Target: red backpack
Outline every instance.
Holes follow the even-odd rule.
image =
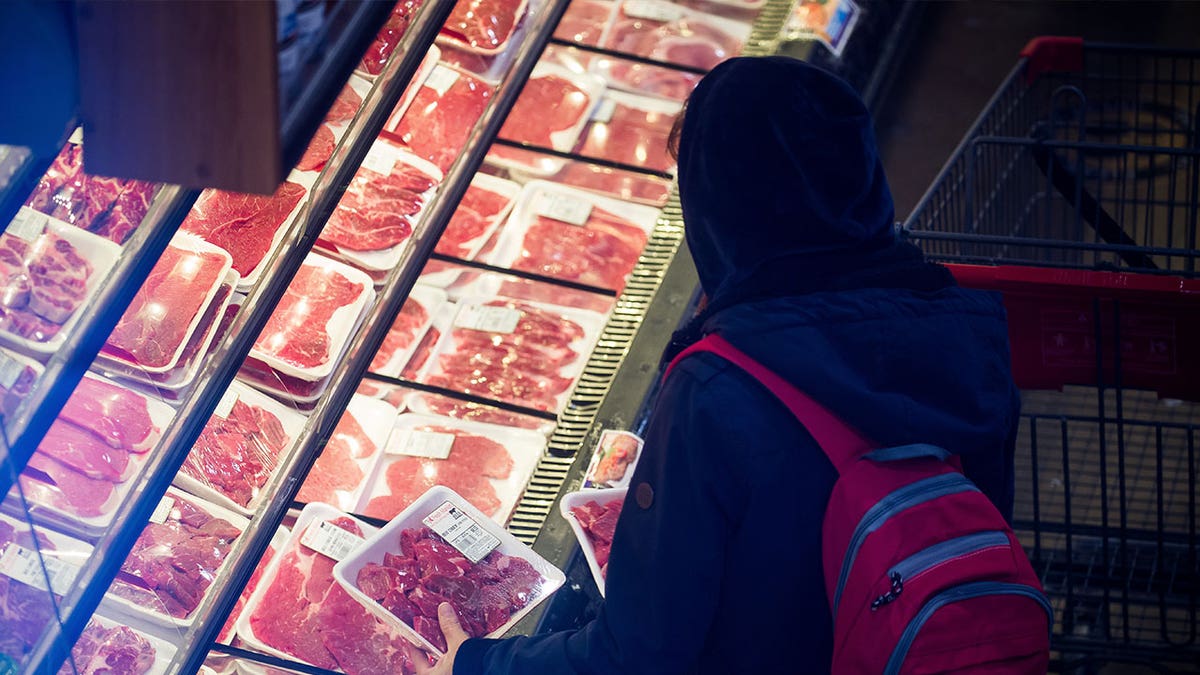
[[[825,513],[822,532],[824,577],[834,620],[833,674],[1015,673],[1046,673],[1053,611],[1017,538],[998,510],[961,471],[958,459],[939,447],[921,444],[880,449],[797,388],[716,335],[709,335],[677,356],[667,370],[690,354],[705,351],[717,354],[753,376],[784,403],[818,443],[839,473]]]

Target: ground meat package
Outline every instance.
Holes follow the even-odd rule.
[[[369,367],[371,372],[390,377],[399,377],[432,325],[437,311],[447,300],[447,294],[442,289],[420,284],[414,286],[374,357]]]
[[[402,632],[373,615],[335,582],[333,572],[337,559],[360,545],[362,539],[375,533],[377,529],[326,504],[312,502],[301,511],[286,543],[267,567],[237,622],[237,635],[249,648],[271,655],[353,675],[410,672],[402,644]]]
[[[435,252],[467,260],[473,260],[508,215],[521,188],[519,184],[487,174],[476,173],[436,246]]]
[[[573,149],[594,107],[601,99],[605,86],[601,77],[543,61],[537,64],[522,90],[499,133],[499,137],[511,141],[522,142],[566,152]],[[550,175],[560,170],[565,160],[555,157],[540,155],[531,162],[528,153],[512,152],[512,148],[496,145],[488,152],[487,161],[492,164],[538,176]]]
[[[445,600],[454,606],[467,633],[473,637],[499,637],[565,582],[563,573],[447,487],[434,487],[333,567],[337,583],[381,620],[415,638],[425,649],[440,656],[446,646],[436,619],[438,605]]]
[[[559,504],[562,516],[570,525],[580,545],[601,596],[605,594],[606,571],[613,534],[628,489],[616,488],[576,491],[564,495]]]
[[[0,666],[12,664],[17,672],[37,642],[46,626],[55,620],[55,610],[50,593],[44,586],[42,559],[46,560],[46,571],[52,575],[51,585],[58,599],[69,590],[77,570],[92,554],[92,547],[85,543],[43,528],[34,531],[29,524],[19,519],[0,514]]]
[[[618,291],[622,290],[627,277],[636,265],[658,217],[658,209],[608,198],[591,192],[544,181],[532,181],[525,186],[511,215],[500,233],[495,249],[486,256],[486,261],[495,265]]]
[[[123,564],[106,597],[115,611],[167,630],[187,629],[195,622],[197,612],[227,563],[228,555],[236,540],[249,525],[249,521],[240,515],[171,487],[166,493]]]
[[[317,239],[318,247],[347,262],[370,273],[389,272],[398,265],[425,208],[443,178],[441,171],[428,161],[416,156],[390,141],[381,138],[376,140]]]
[[[104,282],[122,250],[117,244],[26,207],[21,207],[17,215],[0,236],[0,340],[13,348],[43,360],[61,347],[81,315],[80,308],[92,298]]]
[[[20,482],[31,511],[44,521],[66,532],[85,538],[100,536],[111,525],[115,512],[137,482],[162,432],[174,417],[175,411],[167,404],[90,373],[85,375],[40,443],[20,477]],[[15,493],[10,493],[7,502],[17,510]]]
[[[303,430],[307,420],[300,412],[242,383],[234,380],[225,392],[195,443],[174,481],[177,486],[191,493],[246,516],[253,515],[265,495],[261,490],[273,475],[279,459],[290,449]]]
[[[368,490],[364,492],[356,512],[387,521],[396,516],[434,485],[441,485],[454,490],[486,516],[501,525],[506,523],[545,449],[546,437],[536,431],[421,414],[404,414],[397,417],[383,456],[377,465]]]
[[[330,439],[325,445],[297,495],[297,501],[308,503],[319,502],[331,504],[344,511],[354,511],[382,455],[398,411],[394,406],[387,402],[355,393],[348,405]]]
[[[502,298],[465,298],[455,304],[456,314],[450,328],[444,333],[421,372],[415,378],[420,382],[550,412],[556,412],[562,409],[605,323],[603,316],[593,312]]]

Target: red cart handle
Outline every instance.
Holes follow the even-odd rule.
[[[1044,73],[1055,72],[1083,72],[1083,39],[1078,37],[1066,37],[1044,36],[1031,39],[1019,54],[1026,60],[1024,79],[1027,85]]]

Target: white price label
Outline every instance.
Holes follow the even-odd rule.
[[[239,394],[233,390],[227,390],[218,403],[214,410],[213,415],[224,420],[228,418],[239,399]]]
[[[374,172],[384,176],[390,175],[393,170],[398,159],[399,151],[395,147],[381,141],[374,144],[362,162],[362,166]]]
[[[10,391],[16,383],[20,376],[26,369],[25,365],[4,354],[0,353],[0,388]]]
[[[514,332],[520,321],[522,315],[521,311],[510,307],[485,305],[468,303],[460,307],[454,322],[455,328],[465,328],[489,332],[508,334]]]
[[[38,239],[44,232],[49,219],[46,215],[27,207],[23,206],[4,232],[10,234],[27,242],[32,242]]]
[[[151,515],[149,519],[151,523],[162,524],[167,520],[174,508],[175,504],[175,499],[169,496],[164,496],[160,501]]]
[[[36,551],[11,543],[0,557],[0,573],[11,578],[43,591],[47,590],[46,581],[49,577],[50,587],[56,595],[63,595],[69,591],[79,572],[79,568],[54,557],[42,557]]]
[[[301,544],[321,554],[338,561],[342,560],[357,549],[365,540],[361,537],[349,532],[330,522],[321,521],[309,525],[301,539]]]
[[[679,7],[670,3],[657,0],[627,0],[623,7],[624,14],[631,18],[639,18],[666,23],[677,21],[684,17],[684,11]]]
[[[425,80],[424,85],[436,91],[439,97],[443,97],[446,93],[460,78],[460,74],[456,71],[450,68],[439,65],[436,65]]]
[[[72,134],[68,139],[69,143],[76,145],[81,145],[83,142],[83,130],[81,126],[76,128]]]
[[[456,436],[451,433],[434,432],[414,430],[396,430],[389,439],[385,452],[389,454],[443,460],[449,457]]]
[[[432,529],[473,563],[477,563],[500,544],[499,538],[487,531],[477,522],[449,501],[448,500],[423,519],[423,523]]]
[[[593,206],[590,202],[572,196],[548,192],[539,193],[535,206],[535,211],[537,215],[579,226],[584,226],[588,222]]]
[[[591,118],[595,123],[606,124],[610,122],[617,106],[617,102],[610,98],[604,98],[594,110]]]

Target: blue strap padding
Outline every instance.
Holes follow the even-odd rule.
[[[877,449],[865,455],[868,459],[878,462],[887,462],[925,457],[931,457],[943,461],[947,460],[951,456],[950,452],[942,448],[928,444],[913,444],[901,446]]]

